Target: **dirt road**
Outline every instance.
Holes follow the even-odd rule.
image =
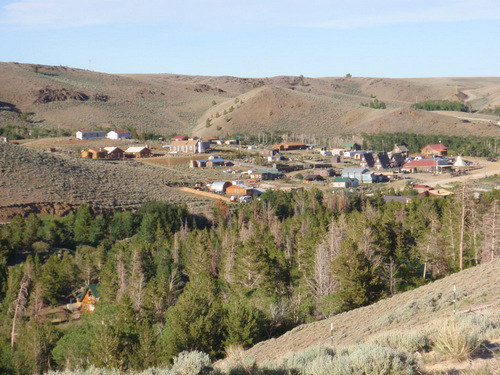
[[[466,175],[456,177],[452,177],[449,173],[440,175],[425,174],[423,173],[410,175],[413,177],[420,183],[421,182],[434,186],[441,186],[445,187],[458,182],[462,183],[463,182],[476,180],[495,175],[500,175],[500,161],[494,162],[488,162],[483,158],[468,157],[465,159],[475,164],[474,167],[480,167],[480,168],[467,171]]]

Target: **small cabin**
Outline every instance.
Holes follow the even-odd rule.
[[[90,148],[85,150],[81,153],[81,158],[101,159],[105,158],[107,154],[106,150],[105,150],[101,148],[97,149]]]
[[[137,147],[132,147],[126,148],[128,149],[124,151],[125,157],[134,158],[144,158],[151,157],[152,153],[148,146],[144,146],[144,147],[139,146]]]
[[[124,151],[121,149],[117,147],[104,147],[104,149],[107,153],[107,157],[113,159],[123,159],[124,157]]]
[[[94,312],[96,303],[100,300],[100,295],[98,291],[98,284],[91,284],[86,287],[83,292],[77,295],[76,296],[77,303],[78,309],[84,312]]]

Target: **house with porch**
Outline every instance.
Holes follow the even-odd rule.
[[[98,284],[91,284],[86,287],[83,291],[76,296],[76,301],[77,307],[80,311],[84,312],[88,312],[90,313],[95,311],[96,304],[100,299],[100,294],[98,290]]]
[[[431,158],[427,159],[413,160],[407,162],[403,165],[402,170],[407,172],[414,173],[422,172],[429,173],[441,173],[445,171],[449,171],[451,169],[451,165],[447,159],[437,158]]]

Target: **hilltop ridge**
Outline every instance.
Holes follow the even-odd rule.
[[[0,63],[0,120],[3,124],[26,125],[18,116],[23,112],[29,114],[29,126],[72,131],[100,128],[117,129],[132,127],[138,131],[159,134],[184,134],[223,137],[227,134],[265,132],[285,132],[332,137],[344,134],[352,134],[400,131],[426,134],[438,132],[442,134],[464,136],[471,134],[489,136],[500,136],[497,116],[481,115],[481,121],[471,114],[465,121],[462,113],[439,113],[408,109],[415,101],[434,100],[465,100],[475,111],[492,108],[500,103],[500,78],[447,78],[401,79],[352,77],[336,77],[317,78],[281,76],[269,78],[210,77],[167,74],[107,74],[67,67],[45,66],[36,64]],[[386,110],[374,109],[363,106],[375,99],[385,102]]]

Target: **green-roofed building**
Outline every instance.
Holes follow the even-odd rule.
[[[353,151],[357,151],[361,150],[361,146],[358,144],[354,142],[347,142],[342,145],[342,146],[345,150],[346,149]]]
[[[91,284],[86,287],[83,291],[76,296],[78,308],[79,310],[87,312],[91,312],[95,311],[95,304],[100,300],[100,294],[98,290],[98,284]]]

